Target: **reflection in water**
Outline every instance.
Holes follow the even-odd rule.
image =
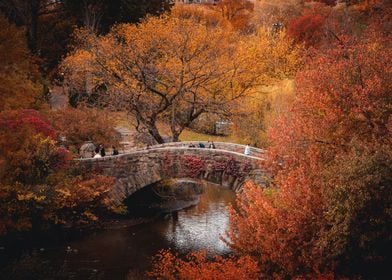
[[[168,221],[168,225],[172,230],[162,231],[166,240],[178,251],[182,253],[194,250],[205,250],[211,254],[224,254],[229,252],[229,249],[225,243],[220,240],[220,236],[224,234],[228,224],[228,216],[227,207],[229,202],[233,200],[234,195],[231,191],[225,190],[220,190],[216,187],[207,187],[198,205],[182,211],[174,216]]]
[[[145,279],[143,272],[149,269],[151,258],[161,249],[166,249],[170,248],[174,251],[183,254],[196,250],[205,250],[211,255],[227,253],[231,251],[219,237],[224,234],[228,224],[228,205],[234,201],[235,195],[232,191],[219,186],[207,185],[198,205],[178,212],[172,213],[151,222],[134,226],[119,225],[110,229],[89,235],[78,240],[57,246],[53,246],[37,253],[32,257],[34,263],[38,262],[44,265],[42,267],[34,265],[37,274],[37,278],[30,272],[27,278],[19,277],[19,279],[43,279],[43,272],[49,270],[58,271],[66,279],[125,279],[127,275],[132,279]]]

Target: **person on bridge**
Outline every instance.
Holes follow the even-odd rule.
[[[209,148],[212,149],[216,149],[216,147],[213,141],[211,141],[209,145]]]
[[[191,148],[195,148],[195,145],[193,143],[189,143],[191,144],[187,147]]]
[[[102,158],[101,154],[99,152],[95,154],[93,158]]]
[[[117,148],[113,146],[112,149],[112,155],[114,156],[119,155],[119,151],[116,149]]]
[[[245,148],[244,153],[246,155],[250,155],[251,154],[251,150],[249,144],[247,144]]]
[[[105,150],[103,146],[101,146],[100,153],[101,157],[105,157],[106,155],[106,154]]]
[[[199,144],[199,148],[205,148],[205,147],[204,143],[200,142]]]

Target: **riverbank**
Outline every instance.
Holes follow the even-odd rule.
[[[116,219],[107,223],[100,229],[73,236],[61,240],[61,236],[53,233],[48,237],[57,238],[57,242],[49,242],[51,238],[44,237],[38,242],[30,244],[27,239],[18,250],[8,247],[0,252],[2,257],[0,273],[8,279],[108,279],[112,280],[121,279],[145,279],[145,271],[150,269],[151,259],[161,249],[171,249],[178,254],[185,254],[191,251],[205,250],[210,255],[227,255],[231,249],[219,238],[226,233],[229,217],[228,208],[235,200],[235,194],[230,189],[214,185],[207,185],[198,204],[182,210],[154,217],[133,219]],[[4,265],[4,257],[7,258],[7,265]]]

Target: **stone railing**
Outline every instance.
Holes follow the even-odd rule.
[[[172,142],[161,144],[145,147],[147,148],[130,150],[129,152],[142,150],[147,149],[158,149],[171,147],[184,148],[189,148],[190,144],[194,144],[198,149],[199,143],[203,143],[206,149],[208,149],[210,142],[206,141],[185,141],[181,142]],[[214,142],[215,148],[219,150],[231,151],[238,153],[243,154],[246,146],[241,144],[225,142]],[[254,147],[250,147],[250,156],[262,158],[265,156],[266,150]]]

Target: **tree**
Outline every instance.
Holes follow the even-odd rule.
[[[172,5],[171,1],[163,0],[141,0],[101,0],[97,1],[91,0],[65,0],[64,2],[67,10],[72,14],[77,16],[79,26],[82,26],[90,28],[100,33],[105,33],[110,29],[113,24],[120,23],[134,23],[138,22],[147,15],[158,15],[170,9]]]
[[[163,139],[157,127],[157,120],[165,120],[169,123],[173,140],[177,141],[182,131],[201,115],[206,113],[229,114],[232,101],[242,98],[254,91],[258,85],[267,83],[291,70],[286,63],[296,56],[297,48],[286,48],[286,56],[278,58],[274,55],[276,46],[285,45],[280,41],[283,37],[270,41],[267,32],[262,31],[252,36],[242,38],[226,29],[209,27],[189,19],[164,16],[160,18],[150,18],[138,25],[118,25],[108,35],[99,37],[81,32],[82,42],[63,62],[63,68],[70,86],[80,92],[88,85],[87,92],[92,92],[94,88],[104,90],[100,98],[112,107],[128,111],[135,117],[137,129],[144,128],[155,138],[158,143],[162,143]],[[250,62],[261,61],[256,65]],[[269,60],[270,53],[273,57]]]
[[[175,5],[171,10],[171,15],[177,18],[190,19],[198,23],[203,24],[207,26],[214,27],[223,27],[227,28],[231,23],[220,14],[216,9],[212,9],[205,5]]]
[[[307,12],[301,16],[290,21],[288,25],[288,35],[292,37],[298,43],[305,43],[305,47],[315,46],[319,45],[322,41],[323,37],[325,36],[325,32],[324,27],[326,18],[324,15]]]
[[[387,50],[390,43],[390,37],[375,37],[370,31],[361,38],[352,38],[347,44],[334,46],[330,51],[316,54],[296,79],[296,97],[289,111],[279,117],[269,132],[271,142],[269,167],[276,172],[274,182],[277,188],[263,190],[253,186],[247,187],[239,199],[239,212],[232,211],[229,235],[233,247],[237,252],[253,256],[259,260],[263,272],[269,275],[276,273],[283,277],[329,275],[328,271],[351,276],[371,270],[371,277],[381,277],[373,266],[384,268],[391,255],[384,250],[390,216],[390,196],[385,188],[390,185],[391,125],[391,87],[388,76],[391,57]]]
[[[9,23],[5,17],[0,14],[0,24],[2,28],[0,31],[0,94],[1,101],[0,106],[0,111],[7,109],[26,108],[34,106],[39,106],[41,95],[40,97],[41,90],[39,82],[39,75],[38,68],[28,49],[23,29]]]
[[[229,21],[235,29],[240,30],[244,30],[249,27],[250,20],[252,16],[252,13],[254,9],[254,2],[247,0],[222,0],[211,6],[210,7],[216,10],[220,13],[222,17]]]
[[[8,0],[0,2],[0,10],[4,12],[12,21],[18,25],[22,25],[26,26],[27,35],[28,41],[28,45],[32,53],[37,54],[37,37],[39,26],[38,27],[39,17],[46,14],[57,13],[61,8],[61,1],[39,0],[24,1],[22,0]]]
[[[391,219],[390,204],[392,200],[390,188],[392,184],[392,151],[390,146],[383,146],[373,147],[371,152],[356,153],[354,152],[339,158],[337,164],[328,168],[326,172],[329,179],[328,186],[328,208],[327,219],[329,226],[322,236],[319,242],[320,246],[327,254],[329,262],[334,262],[338,264],[337,271],[347,275],[352,275],[354,271],[366,278],[385,278],[389,273],[388,269],[392,256],[388,248],[391,239],[390,231],[386,222]]]

